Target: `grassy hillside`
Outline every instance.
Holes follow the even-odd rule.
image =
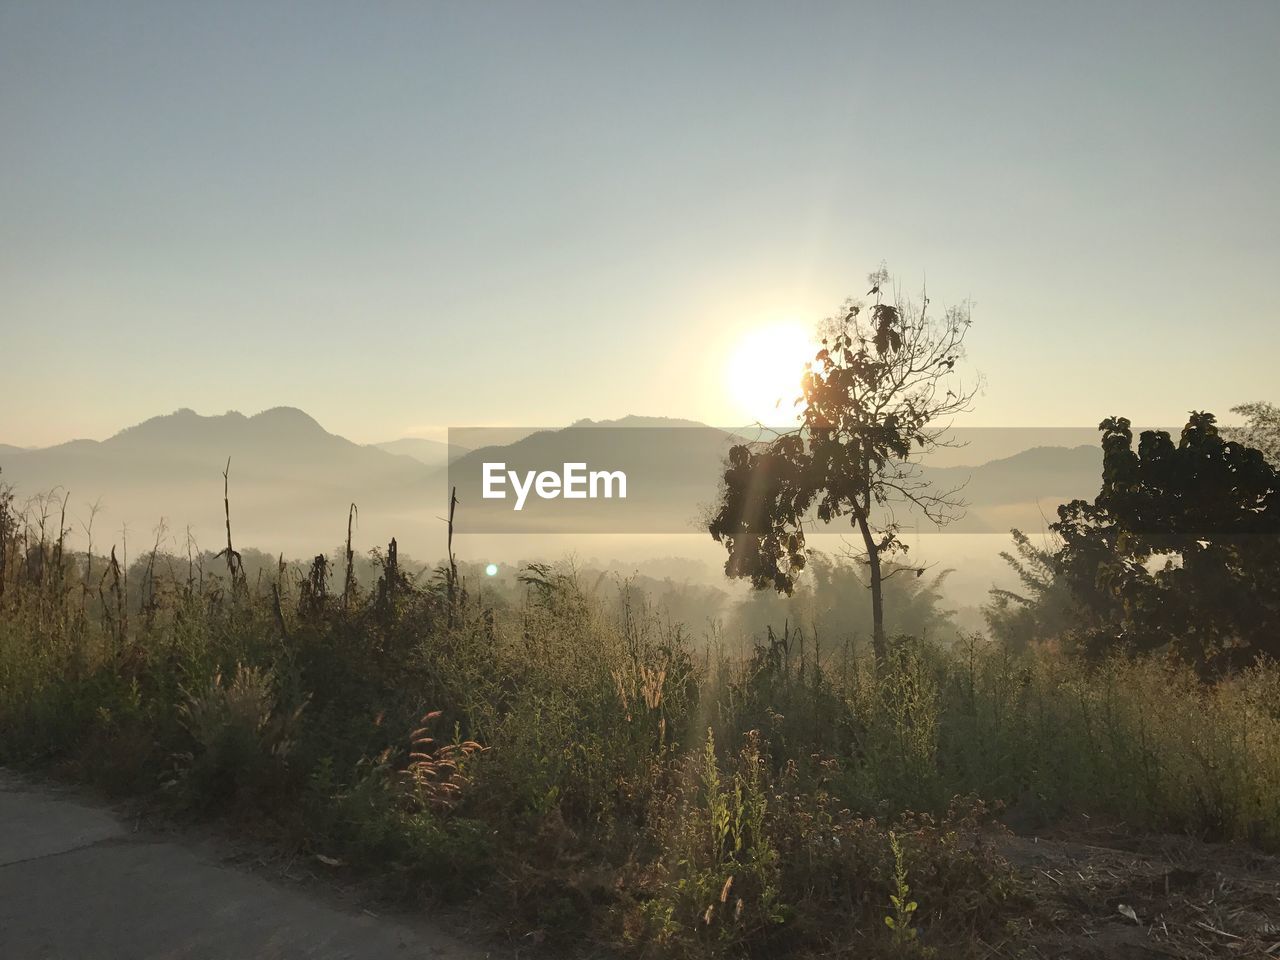
[[[568,569],[528,568],[515,595],[479,597],[447,567],[415,581],[402,570],[394,546],[379,556],[378,579],[367,587],[319,564],[306,575],[244,578],[233,561],[196,579],[184,567],[154,562],[132,587],[113,564],[87,571],[50,539],[9,527],[0,581],[0,762],[54,769],[174,813],[216,815],[406,901],[463,900],[495,935],[566,949],[594,944],[641,956],[1013,956],[1061,934],[1061,879],[1020,867],[1004,823],[1039,832],[1084,815],[1136,835],[1159,830],[1274,849],[1280,842],[1280,671],[1267,665],[1210,686],[1171,662],[1116,659],[1094,669],[1044,648],[1016,655],[976,639],[945,648],[903,635],[884,664],[870,663],[853,637],[799,636],[780,624],[757,644],[700,646],[627,583],[587,590]],[[1239,909],[1233,937],[1263,937],[1264,923]]]

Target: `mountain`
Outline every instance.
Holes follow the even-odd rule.
[[[331,433],[301,410],[282,406],[250,416],[235,412],[206,417],[186,409],[145,421],[102,441],[76,440],[35,451],[0,445],[2,480],[15,486],[19,502],[55,488],[68,499],[69,527],[80,534],[95,501],[101,504],[94,521],[96,543],[118,540],[126,525],[131,544],[147,540],[162,517],[174,533],[172,546],[184,551],[188,524],[201,545],[216,548],[225,541],[222,473],[230,459],[229,488],[234,541],[300,557],[331,550],[345,539],[349,505],[359,505],[354,534],[362,550],[396,537],[408,554],[430,560],[443,552],[443,522],[451,486],[460,489],[459,532],[538,534],[529,543],[541,549],[549,532],[699,533],[713,504],[729,447],[740,439],[733,433],[688,420],[631,416],[615,420],[579,420],[568,427],[523,434],[504,428],[476,428],[451,434],[453,445],[414,439],[365,446]],[[1096,445],[1039,446],[972,466],[922,466],[921,475],[946,490],[957,486],[969,505],[964,520],[946,529],[959,533],[1006,533],[1011,526],[1038,531],[1063,502],[1098,493],[1102,454]],[[529,501],[529,510],[514,514],[512,502],[485,498],[481,491],[485,463],[503,463],[520,473],[586,462],[590,469],[623,470],[629,478],[627,502]],[[908,515],[899,516],[905,528],[916,524]]]
[[[1072,447],[1040,446],[974,466],[923,467],[920,475],[941,490],[958,489],[958,494],[968,505],[962,520],[948,528],[960,532],[1006,532],[1012,527],[1034,530],[1056,519],[1056,506],[1078,498],[1093,500],[1101,487],[1102,451],[1098,445],[1080,445]]]
[[[643,429],[679,428],[718,429],[709,427],[702,422],[679,418],[628,415],[618,419],[598,421],[588,418],[584,418],[574,422],[566,429],[603,428]],[[731,436],[731,431],[722,431]]]
[[[0,450],[0,468],[21,499],[58,488],[60,498],[69,491],[68,511],[75,531],[88,520],[90,503],[100,502],[95,529],[118,532],[126,523],[135,537],[150,540],[150,532],[162,519],[170,528],[183,530],[189,523],[201,544],[214,545],[225,539],[222,473],[228,466],[233,535],[240,543],[309,553],[328,548],[343,539],[349,504],[358,502],[365,532],[388,536],[404,506],[432,501],[431,470],[414,459],[358,444],[326,431],[312,418],[296,408],[280,407],[249,416],[234,411],[218,416],[202,416],[186,408],[127,428],[104,441],[79,440],[31,451]],[[431,505],[438,511],[438,496]]]
[[[79,479],[82,470],[88,469],[95,481],[103,469],[111,476],[144,482],[206,475],[214,467],[219,475],[230,456],[235,470],[254,482],[267,478],[304,481],[309,485],[342,485],[348,474],[408,477],[422,474],[408,459],[354,443],[324,430],[314,419],[296,408],[278,407],[248,417],[234,410],[219,416],[202,416],[186,408],[127,428],[104,441],[76,440],[46,448],[5,454],[21,464],[30,484],[50,481],[66,486]],[[146,472],[153,467],[161,472],[155,478]],[[58,474],[44,477],[46,469]]]
[[[947,488],[964,483],[964,498],[974,505],[1019,503],[1048,497],[1093,498],[1101,486],[1102,452],[1098,445],[1082,445],[1074,447],[1037,447],[975,466],[926,468],[926,474],[931,481]]]
[[[436,468],[446,465],[469,451],[460,445],[420,438],[404,438],[370,445],[385,452],[409,457],[429,467]]]

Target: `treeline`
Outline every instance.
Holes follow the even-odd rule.
[[[1052,643],[1095,660],[1113,654],[1157,653],[1192,665],[1204,676],[1221,676],[1280,656],[1280,473],[1266,451],[1223,436],[1212,413],[1193,413],[1176,441],[1163,431],[1145,431],[1135,444],[1129,420],[1111,417],[1100,425],[1104,455],[1100,492],[1093,502],[1078,500],[1059,508],[1051,545],[1039,547],[1015,530],[1015,553],[1006,555],[1022,582],[1022,591],[995,590],[987,616],[994,637],[1018,649],[1034,643]],[[1264,443],[1277,434],[1274,407],[1251,405],[1252,420],[1242,434]]]

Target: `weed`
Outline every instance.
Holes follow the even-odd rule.
[[[890,895],[891,913],[885,916],[885,924],[893,933],[893,943],[901,948],[917,942],[918,931],[913,924],[913,915],[918,908],[917,902],[911,899],[911,892],[908,882],[907,868],[902,848],[894,831],[889,830],[888,837],[893,857],[893,880],[894,890]]]

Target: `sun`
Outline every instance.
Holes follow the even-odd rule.
[[[799,394],[805,363],[812,360],[817,349],[810,330],[798,321],[787,321],[764,326],[747,333],[731,353],[726,368],[726,384],[736,412],[753,422],[758,421],[770,426],[792,425],[794,418],[795,401]]]

